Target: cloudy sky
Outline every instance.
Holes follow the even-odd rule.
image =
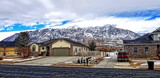
[[[20,31],[31,30],[43,28],[64,28],[72,26],[86,27],[91,26],[102,26],[106,24],[114,24],[119,28],[127,29],[133,31],[137,33],[147,33],[152,31],[159,27],[160,27],[160,0],[0,0],[0,33],[1,37],[0,40],[1,40],[6,37]]]

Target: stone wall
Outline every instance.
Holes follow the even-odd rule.
[[[157,45],[126,45],[124,46],[126,51],[129,53],[129,57],[134,58],[149,58],[157,56],[156,55]],[[145,51],[145,47],[146,47],[150,48],[148,50],[150,51],[146,52]],[[134,47],[137,47],[137,53],[134,52]]]

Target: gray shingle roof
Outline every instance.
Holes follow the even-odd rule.
[[[47,46],[51,44],[52,43],[56,42],[56,41],[61,39],[65,40],[75,46],[78,46],[87,47],[87,46],[81,43],[73,41],[73,40],[65,38],[57,38],[59,39],[54,39],[40,43],[35,43],[38,44],[40,46]],[[0,44],[1,47],[16,47],[16,41],[1,41]]]
[[[1,47],[15,47],[16,46],[16,42],[14,41],[1,41],[0,44]]]
[[[126,44],[160,44],[160,41],[153,41],[152,37],[151,39],[151,34],[154,32],[150,33],[149,33],[142,36],[134,40],[123,40],[123,43]],[[158,29],[156,32],[159,31]]]

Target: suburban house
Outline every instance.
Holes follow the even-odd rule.
[[[128,52],[130,57],[134,57],[137,58],[135,57],[142,58],[149,57],[153,57],[157,56],[157,51],[159,51],[160,49],[160,28],[157,29],[151,33],[146,34],[134,40],[125,40],[123,41],[124,45],[124,50]]]
[[[54,39],[40,43],[34,43],[30,45],[30,48],[32,52],[32,54],[36,56],[39,55],[55,56],[70,56],[77,55],[81,55],[81,53],[89,51],[88,47],[85,45],[81,43],[73,41],[69,39],[63,38],[59,39]]]
[[[0,44],[0,56],[17,56],[16,47],[15,48],[16,44],[15,46],[16,42],[14,41],[9,42],[3,41],[1,41]]]
[[[88,47],[85,45],[81,43],[73,41],[69,39],[62,38],[60,39],[54,39],[40,43],[33,43],[29,45],[29,47],[31,51],[31,55],[36,56],[67,56],[80,55],[84,52],[85,52],[89,51]],[[16,46],[16,42],[14,41],[10,42],[2,41],[0,43],[0,56],[17,56]]]

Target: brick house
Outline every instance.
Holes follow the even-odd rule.
[[[134,40],[123,40],[124,46],[124,50],[128,52],[130,57],[137,58],[145,58],[149,57],[148,58],[157,56],[157,53],[159,53],[160,45],[160,28],[157,29],[151,33],[146,34]]]

